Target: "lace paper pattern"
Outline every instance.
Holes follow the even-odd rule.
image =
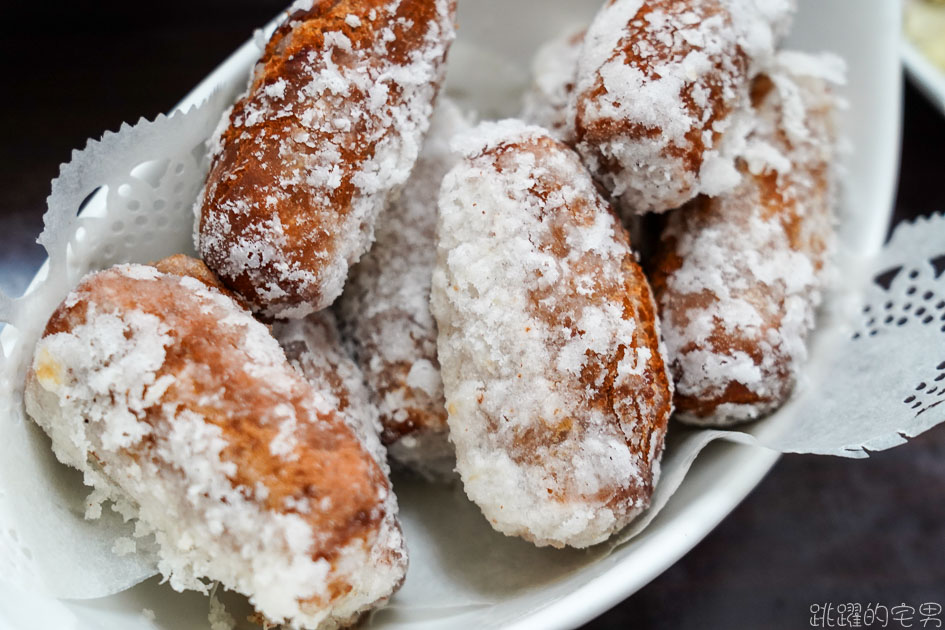
[[[81,485],[81,476],[56,462],[45,435],[26,419],[22,399],[23,386],[33,348],[52,312],[84,274],[121,262],[150,262],[173,252],[192,252],[193,204],[206,172],[205,143],[232,95],[218,91],[199,108],[126,125],[75,152],[53,183],[39,243],[46,249],[48,261],[27,293],[19,299],[0,294],[0,321],[6,324],[0,336],[0,473],[5,485],[0,491],[0,580],[26,587],[44,587],[55,596],[73,598],[99,597],[128,588],[155,573],[148,553],[122,556],[111,551],[117,542],[133,535],[133,528],[108,509],[96,522],[83,519],[89,489]],[[147,548],[146,539],[137,546]]]

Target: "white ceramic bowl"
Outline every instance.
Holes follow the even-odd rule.
[[[543,549],[495,533],[460,491],[427,486],[404,479],[394,479],[402,504],[412,566],[405,586],[388,607],[372,617],[369,625],[387,628],[571,628],[589,620],[642,587],[693,547],[750,492],[774,463],[778,455],[758,448],[713,445],[699,457],[680,489],[646,531],[609,555],[598,549],[586,552]],[[850,252],[867,257],[881,246],[889,216],[898,162],[901,88],[899,64],[899,5],[883,0],[803,0],[789,46],[806,50],[832,50],[848,60],[849,82],[844,93],[851,106],[844,118],[845,133],[855,148],[846,161],[842,239]],[[460,3],[460,35],[452,54],[447,91],[479,106],[488,115],[513,114],[533,50],[571,24],[589,21],[600,0],[466,0]],[[178,594],[153,579],[124,592],[104,599],[60,602],[33,595],[0,593],[0,626],[19,630],[34,628],[125,630],[207,628],[207,599],[194,593]],[[179,107],[198,103],[219,85],[242,85],[259,50],[247,42],[186,97]],[[141,614],[145,607],[156,613],[153,621]],[[819,362],[815,346],[811,364]]]

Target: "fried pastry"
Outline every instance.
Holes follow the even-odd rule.
[[[53,449],[59,460],[84,472],[85,483],[94,487],[89,516],[93,517],[107,499],[127,518],[136,518],[136,535],[155,534],[159,570],[175,589],[207,590],[212,580],[245,595],[266,619],[305,629],[335,627],[354,621],[363,611],[389,598],[403,580],[406,568],[404,541],[396,518],[397,504],[383,468],[335,406],[335,395],[313,387],[291,366],[267,327],[225,294],[198,278],[164,273],[152,266],[122,265],[86,276],[53,314],[35,351],[25,393],[26,410],[51,437]],[[200,265],[177,261],[170,266]]]
[[[383,441],[393,459],[431,478],[442,478],[451,475],[454,463],[453,449],[448,440],[445,405],[436,350],[437,331],[429,306],[431,277],[435,260],[435,237],[438,193],[443,176],[456,161],[449,147],[449,141],[458,132],[468,128],[468,123],[456,105],[449,100],[440,100],[433,117],[430,130],[415,169],[400,195],[378,218],[377,240],[370,252],[355,266],[339,304],[339,313],[345,336],[350,341],[381,415]]]
[[[722,426],[756,418],[778,408],[790,394],[806,354],[806,339],[815,322],[815,309],[820,300],[833,236],[831,173],[835,142],[832,115],[837,101],[819,74],[827,67],[820,60],[797,53],[781,53],[782,67],[755,79],[751,87],[756,121],[741,163],[742,182],[733,192],[716,198],[700,197],[668,217],[650,277],[660,310],[671,369],[675,377],[677,417],[689,423]]]
[[[792,0],[608,0],[590,25],[579,57],[573,116],[576,146],[591,171],[618,202],[623,214],[659,212],[678,207],[700,193],[716,195],[731,189],[740,177],[733,164],[747,132],[744,113],[748,105],[748,79],[772,56],[778,35],[785,30],[792,8]]]
[[[210,172],[197,204],[196,244],[201,256],[226,285],[243,296],[253,310],[270,317],[296,318],[326,307],[341,293],[349,267],[371,246],[374,220],[394,190],[405,182],[416,159],[443,73],[446,53],[454,34],[455,0],[320,0],[296,3],[268,43],[255,69],[248,92],[225,116],[213,143]]]
[[[438,349],[447,404],[450,433],[465,491],[497,531],[522,537],[538,545],[586,547],[602,541],[628,523],[647,506],[657,478],[673,391],[660,346],[658,322],[649,286],[629,246],[627,234],[574,153],[543,130],[517,121],[482,124],[458,142],[466,158],[445,177],[439,201],[437,260],[432,287],[432,309],[438,325]]]
[[[333,309],[326,309],[302,319],[282,320],[273,323],[272,333],[283,349],[289,362],[320,392],[328,399],[328,403],[345,419],[347,425],[354,430],[359,439],[388,473],[387,454],[380,440],[381,427],[377,407],[372,403],[361,371],[343,346]]]

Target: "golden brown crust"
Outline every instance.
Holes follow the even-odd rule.
[[[757,409],[758,416],[771,410],[787,397],[793,385],[793,376],[790,369],[790,357],[778,349],[771,353],[759,344],[759,340],[779,332],[784,314],[777,306],[784,299],[783,290],[758,283],[737,292],[738,297],[753,305],[761,319],[755,324],[757,331],[745,336],[738,330],[727,330],[723,319],[714,320],[713,328],[705,337],[684,342],[671,354],[685,354],[706,350],[724,356],[745,355],[755,366],[765,366],[763,371],[764,387],[754,391],[740,381],[725,379],[721,389],[713,387],[691,391],[677,385],[674,402],[678,415],[712,419],[721,405],[727,404],[747,406]],[[707,290],[692,293],[669,289],[667,280],[682,268],[685,259],[676,252],[680,241],[671,234],[676,231],[692,234],[711,229],[720,221],[727,221],[718,209],[726,200],[700,197],[671,214],[672,231],[664,234],[654,260],[650,279],[664,321],[673,321],[673,326],[683,330],[692,323],[696,313],[704,313],[713,309],[719,302],[717,295]],[[762,197],[772,201],[776,198],[763,194],[762,180],[749,177],[749,182],[739,191],[752,196],[759,204]],[[746,218],[732,220],[731,226],[744,230],[750,229]],[[671,365],[678,381],[684,369],[678,362]]]
[[[256,68],[248,94],[234,105],[214,156],[200,210],[198,231],[201,255],[227,285],[242,295],[254,309],[271,316],[300,316],[328,305],[340,293],[348,267],[370,246],[374,219],[391,189],[405,181],[430,114],[452,30],[453,0],[323,0],[304,11],[296,11],[276,30]]]
[[[153,266],[121,265],[85,277],[49,320],[28,375],[25,400],[28,413],[51,435],[57,458],[83,471],[87,483],[113,502],[126,518],[138,518],[137,532],[154,532],[160,570],[176,589],[204,590],[207,579],[248,596],[261,615],[302,628],[335,627],[353,622],[367,609],[387,600],[403,581],[407,558],[375,426],[361,427],[353,424],[351,400],[339,400],[344,384],[328,383],[326,392],[311,385],[289,363],[269,331],[219,289],[200,261],[174,256]]]
[[[625,15],[615,5],[633,3],[611,0],[597,19],[605,21],[618,17],[629,20],[623,25],[592,26],[576,93],[575,132],[578,148],[607,189],[624,200],[628,212],[661,211],[681,205],[702,190],[701,174],[710,150],[717,152],[733,111],[745,105],[745,86],[749,65],[749,55],[739,44],[739,32],[726,4],[717,0],[646,0],[633,15]],[[594,50],[608,40],[607,30],[620,30],[614,49]]]
[[[630,247],[629,238],[575,153],[540,129],[512,121],[481,125],[468,142],[467,159],[448,175],[441,189],[438,264],[434,275],[432,304],[439,330],[438,347],[447,402],[450,431],[465,489],[497,530],[545,545],[582,547],[600,542],[629,522],[648,505],[656,480],[672,398],[672,386],[663,358],[653,297]]]
[[[713,197],[730,191],[739,182],[734,162],[741,152],[750,124],[748,120],[748,81],[772,63],[778,41],[785,34],[794,7],[791,1],[668,0],[610,0],[601,8],[588,30],[579,60],[573,112],[577,148],[592,172],[616,200],[623,215],[670,210],[703,193]]]
[[[243,305],[238,296],[227,288],[220,280],[206,265],[203,261],[183,254],[176,254],[149,264],[159,271],[166,274],[184,277],[188,276],[198,280],[207,286],[215,289],[236,300]]]
[[[692,47],[671,48],[665,45],[665,39],[657,37],[647,18],[655,11],[676,18],[684,13],[693,13],[700,23],[717,16],[728,23],[732,20],[719,0],[693,2],[678,0],[647,0],[635,15],[617,49],[614,53],[615,57],[622,56],[625,63],[640,71],[646,81],[656,81],[662,78],[656,67],[668,63],[679,63],[696,48]],[[728,115],[734,107],[733,96],[722,94],[729,84],[743,82],[747,64],[744,53],[737,51],[733,42],[727,53],[732,55],[732,67],[722,67],[728,61],[717,57],[712,60],[712,68],[704,81],[709,93],[698,104],[692,96],[696,83],[685,83],[679,93],[680,105],[693,120],[704,121],[701,125],[689,129],[684,135],[684,142],[667,146],[667,154],[679,159],[688,173],[696,176],[702,163],[705,146],[703,131],[709,129],[714,141],[720,136],[713,128],[716,122]],[[633,141],[643,138],[653,138],[663,132],[660,128],[637,123],[630,119],[588,120],[584,115],[592,101],[599,99],[607,93],[603,79],[598,77],[592,89],[579,95],[577,130],[580,140],[596,144],[604,143],[616,136],[628,138]],[[621,166],[605,160],[602,165],[606,172],[612,172]]]
[[[233,486],[251,491],[260,484],[268,490],[264,508],[275,513],[299,513],[287,505],[286,499],[324,501],[331,509],[313,510],[302,516],[316,532],[322,532],[312,551],[313,558],[333,559],[336,551],[355,538],[369,540],[383,516],[378,491],[390,489],[384,474],[336,413],[315,412],[309,400],[313,388],[287,363],[279,377],[289,394],[285,397],[247,370],[248,358],[238,329],[221,327],[214,313],[203,312],[196,304],[192,290],[181,284],[179,275],[162,274],[151,280],[142,280],[108,269],[85,279],[74,292],[76,298],[60,306],[49,319],[43,337],[70,331],[85,323],[90,307],[99,312],[143,312],[161,318],[175,340],[166,347],[166,358],[156,377],[171,376],[174,380],[160,401],[146,410],[142,421],[152,425],[153,433],[128,451],[134,458],[149,457],[157,439],[171,431],[161,413],[161,405],[172,401],[179,408],[197,412],[208,423],[221,428],[227,443],[222,456],[235,465],[235,472],[230,478]],[[280,404],[291,405],[300,421],[292,459],[272,455],[269,449],[279,430],[279,424],[265,421],[270,412]],[[172,264],[182,270],[200,269],[201,262],[176,260]]]
[[[758,126],[748,142],[764,143],[788,161],[789,167],[768,165],[753,171],[745,160],[738,164],[744,180],[731,194],[715,198],[701,196],[669,215],[650,276],[660,309],[677,387],[675,402],[680,418],[699,423],[723,424],[755,418],[780,406],[792,391],[817,302],[832,235],[829,167],[833,141],[830,120],[832,103],[822,84],[804,88],[807,137],[790,138],[785,128],[781,99],[770,77],[761,74],[752,84],[752,102],[758,113]]]
[[[386,445],[392,444],[405,436],[432,428],[441,430],[446,424],[446,408],[436,409],[407,404],[401,408],[402,413],[395,416],[389,414],[384,417],[383,428],[381,435],[382,442]],[[389,366],[382,378],[378,379],[375,386],[379,397],[402,391],[406,382],[413,363],[399,362]],[[439,370],[438,362],[431,362],[434,369]]]
[[[575,389],[587,393],[581,409],[562,420],[530,428],[521,435],[511,455],[516,461],[527,461],[540,451],[539,446],[561,443],[565,435],[580,436],[599,430],[598,420],[602,418],[633,431],[633,439],[628,436],[626,446],[649,467],[659,459],[672,405],[672,391],[662,353],[653,296],[648,282],[631,249],[628,234],[615,216],[611,229],[613,241],[623,252],[617,273],[612,276],[600,271],[610,267],[598,253],[591,251],[576,255],[573,249],[573,232],[576,227],[592,229],[601,211],[601,199],[595,195],[573,195],[568,206],[541,212],[541,220],[550,227],[549,240],[536,243],[539,250],[569,261],[571,272],[555,283],[529,292],[529,313],[550,329],[559,328],[566,338],[580,338],[588,334],[577,321],[588,304],[620,304],[623,319],[634,324],[633,336],[619,340],[619,345],[600,353],[588,350]],[[532,154],[539,165],[556,153],[569,150],[561,142],[545,136],[502,146],[482,156],[494,156],[497,172],[510,168],[526,154]],[[603,488],[593,499],[604,502],[610,508],[648,501],[653,489],[652,468],[639,484]],[[552,174],[536,176],[529,193],[547,209],[550,196],[565,195],[571,183]],[[618,367],[626,356],[640,355],[641,349],[650,359],[641,374],[618,378]],[[561,501],[573,500],[565,486],[553,494]],[[589,288],[585,281],[593,277],[593,285]]]

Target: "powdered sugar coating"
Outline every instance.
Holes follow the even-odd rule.
[[[726,425],[759,417],[781,405],[790,393],[806,356],[806,338],[814,323],[833,238],[831,171],[835,142],[832,119],[837,103],[821,76],[837,75],[821,59],[788,52],[770,72],[755,79],[752,97],[756,107],[755,125],[742,160],[743,181],[732,193],[713,199],[702,197],[669,216],[652,278],[663,321],[663,332],[677,386],[677,417],[695,424]]]
[[[433,101],[443,74],[446,51],[454,35],[454,0],[323,0],[296,4],[271,39],[257,65],[248,92],[227,115],[214,142],[210,175],[197,203],[196,245],[203,258],[228,286],[240,293],[255,310],[274,317],[303,317],[330,304],[342,291],[348,269],[371,245],[374,220],[394,190],[407,180],[429,123]]]
[[[569,109],[577,79],[577,66],[587,27],[572,28],[540,47],[536,53],[531,65],[532,83],[524,95],[522,113],[523,120],[546,129],[557,139],[569,144],[574,142],[573,110]]]
[[[649,288],[629,247],[627,235],[572,151],[551,138],[545,130],[515,121],[482,124],[456,144],[467,157],[445,177],[440,196],[437,255],[432,288],[432,310],[439,328],[438,348],[449,416],[450,438],[456,448],[457,464],[466,492],[498,531],[523,537],[539,545],[586,547],[606,539],[646,507],[657,479],[666,425],[671,409],[671,384],[662,359],[657,321]]]
[[[341,419],[329,398],[313,388],[291,368],[269,330],[228,296],[199,279],[162,273],[146,266],[125,265],[87,276],[53,316],[36,348],[25,394],[26,410],[51,437],[57,458],[83,472],[86,484],[94,487],[87,516],[95,518],[103,500],[111,500],[125,517],[136,519],[136,536],[153,533],[159,547],[159,569],[175,588],[205,591],[213,580],[244,594],[264,617],[300,628],[326,628],[349,622],[370,606],[389,597],[403,579],[406,563],[402,536],[394,518],[396,509],[385,473]]]
[[[284,350],[289,361],[317,390],[324,393],[329,403],[339,414],[388,474],[387,454],[380,441],[381,426],[377,409],[371,401],[361,370],[348,354],[342,343],[335,316],[331,309],[326,309],[300,320],[289,320],[274,322],[271,332]]]
[[[745,121],[748,79],[771,60],[778,35],[784,31],[794,4],[791,0],[608,0],[589,27],[579,61],[573,112],[577,147],[591,171],[620,204],[622,213],[662,211],[677,207],[700,193],[717,195],[732,189],[740,178],[733,161],[740,152],[748,127]]]
[[[454,456],[448,441],[445,404],[436,351],[436,325],[429,308],[431,278],[435,259],[435,239],[438,193],[443,176],[457,161],[449,146],[450,138],[470,125],[459,108],[449,100],[441,99],[434,114],[426,141],[413,173],[399,195],[378,218],[376,233],[377,239],[372,249],[353,269],[340,303],[339,314],[344,331],[364,372],[374,400],[380,410],[384,442],[396,460],[435,479],[452,473]]]

